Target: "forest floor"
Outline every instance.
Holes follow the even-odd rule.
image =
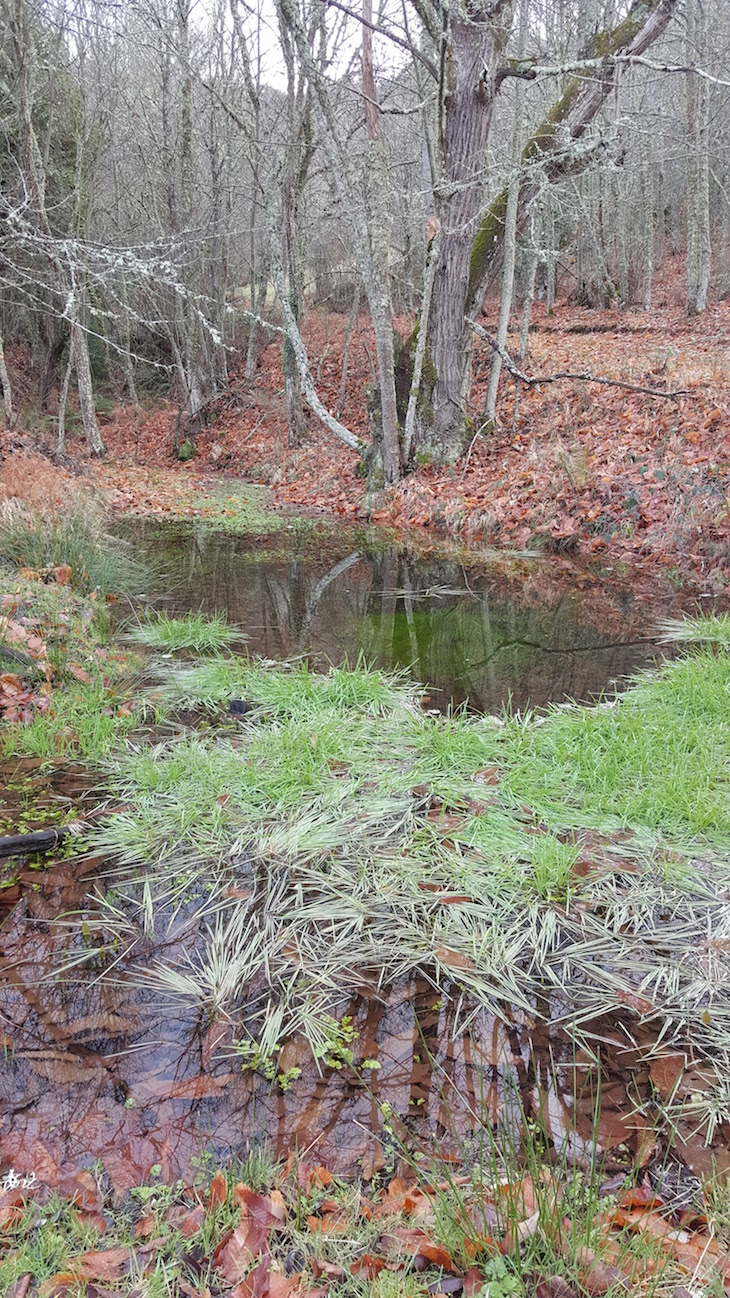
[[[231,390],[212,411],[207,427],[197,436],[197,456],[188,466],[177,463],[173,448],[176,408],[161,401],[140,412],[117,407],[102,426],[109,458],[88,470],[96,482],[111,492],[116,509],[158,514],[177,511],[196,478],[213,475],[269,484],[278,504],[420,532],[423,536],[449,535],[469,545],[552,551],[629,562],[635,572],[652,567],[718,594],[730,586],[730,303],[720,303],[699,320],[688,320],[680,309],[621,312],[559,306],[551,319],[537,306],[524,367],[531,374],[584,371],[668,394],[660,396],[571,379],[518,391],[512,378],[502,378],[495,431],[475,438],[468,460],[444,471],[422,466],[396,488],[369,494],[357,472],[358,458],[308,415],[308,435],[301,447],[288,446],[284,416],[279,342],[275,338],[262,353],[254,385],[247,386],[233,369]],[[357,434],[367,438],[366,390],[374,378],[374,344],[369,323],[361,316],[353,333],[344,397],[340,402],[345,316],[311,311],[304,329],[316,382],[326,404]],[[481,343],[476,348],[472,415],[478,427],[492,360]],[[81,440],[70,440],[70,456],[83,460]],[[511,334],[507,344],[514,353],[518,339]]]
[[[305,446],[287,447],[276,341],[263,354],[254,391],[235,381],[186,466],[173,458],[174,408],[112,411],[103,427],[109,458],[90,465],[73,437],[69,470],[53,466],[19,435],[0,482],[0,755],[4,782],[1,833],[86,821],[86,833],[47,858],[9,858],[0,875],[0,1044],[5,1056],[0,1154],[0,1296],[169,1298],[425,1298],[432,1293],[517,1298],[590,1298],[625,1293],[719,1298],[730,1290],[730,1245],[727,705],[730,651],[728,617],[706,620],[686,654],[603,704],[500,719],[431,715],[418,688],[360,667],[321,675],[238,657],[226,620],[147,614],[137,598],[151,587],[142,562],[106,530],[107,510],[206,520],[212,529],[271,535],[291,510],[374,524],[442,543],[569,552],[625,567],[633,587],[656,572],[721,595],[730,582],[729,308],[720,307],[696,325],[675,314],[596,314],[564,308],[532,332],[530,372],[588,368],[637,385],[691,390],[675,399],[569,382],[524,394],[505,383],[498,430],[451,473],[422,468],[395,490],[367,497],[352,456],[314,424]],[[318,384],[336,406],[345,318],[312,314],[306,328]],[[355,334],[342,418],[363,436],[373,343],[364,324]],[[508,1012],[462,1022],[469,996],[503,1000]],[[542,1023],[534,987],[545,977],[558,1018]],[[269,979],[304,1043],[270,1013]],[[219,1152],[241,1147],[241,1133],[254,1133],[243,1165]],[[382,970],[376,994],[363,993],[363,968]],[[481,356],[474,393],[482,402],[489,365]],[[223,1003],[251,974],[243,1007]],[[312,1137],[289,1157],[300,1118]],[[347,1172],[337,1161],[364,1137]],[[245,963],[259,951],[266,976]]]

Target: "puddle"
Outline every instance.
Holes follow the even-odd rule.
[[[219,1163],[264,1141],[274,1154],[305,1148],[335,1171],[371,1175],[397,1161],[397,1142],[424,1142],[447,1158],[475,1150],[485,1124],[496,1124],[516,1090],[528,1117],[544,1104],[556,1147],[574,1130],[575,1158],[588,1158],[596,1140],[609,1173],[655,1157],[646,1143],[657,1100],[686,1076],[688,1090],[702,1084],[689,1058],[648,1062],[649,1038],[637,1049],[620,1023],[602,1024],[595,1057],[578,1055],[561,1031],[521,1019],[475,1018],[467,1032],[457,1029],[458,998],[441,997],[424,979],[400,980],[381,997],[370,989],[341,1003],[336,1014],[352,1016],[357,1058],[380,1065],[367,1070],[316,1068],[305,1043],[287,1043],[278,1067],[302,1072],[286,1089],[242,1068],[233,1048],[232,1025],[135,986],[128,976],[150,953],[138,950],[118,963],[116,983],[100,978],[92,960],[61,981],[53,971],[93,938],[48,922],[80,909],[93,910],[93,893],[104,888],[112,867],[102,860],[70,858],[41,871],[21,862],[0,900],[0,1040],[5,1050],[0,1079],[0,1169],[32,1170],[49,1186],[70,1184],[77,1169],[100,1163],[118,1194],[156,1174],[172,1180],[191,1177],[207,1152]],[[248,636],[248,651],[272,660],[305,654],[316,663],[354,661],[362,651],[373,665],[405,668],[428,683],[437,704],[466,702],[477,711],[495,712],[509,699],[519,708],[572,698],[588,701],[612,681],[654,660],[652,633],[658,618],[681,611],[677,594],[661,590],[650,603],[627,587],[543,561],[514,560],[464,567],[453,559],[416,558],[403,548],[378,551],[324,534],[251,539],[142,522],[124,527],[139,553],[164,564],[170,589],[149,592],[172,612],[223,610]],[[5,771],[4,824],[34,828],[56,809],[78,804],[90,782],[75,768],[46,769],[28,759]],[[683,1160],[697,1174],[709,1170],[713,1156],[726,1158],[729,1132],[720,1124],[714,1149],[706,1149],[696,1123],[678,1130]],[[593,1100],[600,1080],[603,1103],[600,1128],[593,1129]]]
[[[0,1018],[5,1057],[0,1079],[0,1174],[10,1166],[32,1170],[48,1185],[70,1185],[77,1169],[100,1164],[118,1194],[158,1174],[167,1179],[192,1178],[204,1153],[221,1163],[263,1142],[276,1155],[293,1149],[316,1151],[317,1160],[345,1175],[391,1169],[397,1164],[399,1144],[439,1151],[444,1159],[475,1159],[484,1129],[515,1115],[515,1095],[529,1118],[542,1106],[556,1149],[568,1138],[577,1163],[588,1163],[595,1141],[607,1175],[630,1168],[638,1160],[664,1166],[665,1151],[654,1149],[650,1132],[659,1102],[678,1084],[690,1092],[703,1087],[702,1070],[677,1053],[650,1058],[658,1030],[636,1042],[619,1022],[601,1021],[594,1053],[574,1048],[561,1030],[517,1015],[503,1022],[483,1013],[465,1031],[457,1028],[458,990],[442,995],[421,978],[401,979],[382,996],[370,990],[343,1000],[334,1013],[352,1016],[355,1059],[379,1064],[371,1069],[316,1067],[305,1041],[287,1042],[278,1063],[281,1071],[302,1070],[288,1088],[239,1066],[231,1022],[135,987],[133,976],[151,952],[138,949],[115,967],[116,980],[99,979],[93,960],[61,980],[53,976],[60,964],[93,940],[48,922],[78,908],[94,911],[88,900],[109,878],[110,866],[99,859],[58,861],[45,872],[19,869],[20,900],[4,921],[0,951]],[[707,1148],[697,1122],[678,1123],[676,1145],[691,1172],[709,1174],[714,1160],[730,1172],[730,1130],[719,1126],[713,1148]],[[600,1085],[602,1103],[599,1127],[594,1127],[594,1101]]]
[[[315,664],[355,662],[361,652],[373,666],[408,669],[415,679],[429,684],[436,705],[467,703],[476,710],[493,714],[509,701],[518,709],[565,700],[590,701],[613,681],[654,662],[656,622],[693,605],[669,586],[633,587],[614,575],[580,569],[559,558],[476,560],[467,567],[451,558],[420,557],[403,547],[372,549],[351,530],[336,534],[294,531],[290,536],[236,537],[195,524],[170,526],[147,519],[124,523],[124,533],[139,554],[167,572],[169,589],[150,592],[169,612],[226,610],[230,621],[246,632],[250,653],[275,660],[306,654]]]

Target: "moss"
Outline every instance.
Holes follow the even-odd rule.
[[[505,187],[498,195],[479,224],[472,248],[469,284],[469,301],[476,293],[489,263],[490,254],[502,235],[505,225],[508,191]],[[575,75],[569,82],[564,92],[527,143],[522,151],[522,164],[527,164],[554,150],[556,146],[559,126],[563,123],[587,81],[585,75]],[[606,57],[616,54],[630,44],[654,6],[651,0],[639,0],[631,8],[625,19],[613,29],[596,33],[581,56],[588,59]]]
[[[476,292],[494,247],[502,235],[505,226],[508,195],[508,189],[504,188],[493,201],[478,227],[472,247],[468,293],[470,302]]]
[[[196,456],[196,447],[192,438],[186,437],[180,445],[177,452],[177,458],[182,462],[187,462]]]

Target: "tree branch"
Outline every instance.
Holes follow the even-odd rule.
[[[608,54],[599,57],[579,59],[558,65],[539,65],[534,58],[514,59],[500,66],[496,76],[497,85],[507,78],[515,78],[532,81],[542,78],[594,71],[611,72],[615,66],[638,66],[662,73],[677,74],[693,74],[719,87],[730,87],[730,80],[721,78],[694,64],[672,64],[653,60],[638,54]]]
[[[531,388],[537,388],[560,381],[569,380],[593,383],[605,386],[616,387],[633,392],[672,400],[676,400],[683,396],[697,396],[696,389],[679,389],[670,391],[648,387],[604,376],[595,375],[589,371],[561,371],[549,374],[528,375],[518,367],[506,349],[500,346],[497,340],[475,321],[467,318],[467,323],[474,333],[492,349],[500,358],[506,370],[518,381]]]

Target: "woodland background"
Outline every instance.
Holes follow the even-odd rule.
[[[727,512],[721,445],[727,429],[725,301],[730,291],[730,11],[720,0],[576,0],[483,0],[453,8],[443,0],[390,0],[352,10],[344,0],[144,0],[140,2],[4,0],[0,4],[0,211],[0,362],[6,428],[26,430],[63,458],[67,436],[81,429],[92,456],[109,444],[139,460],[204,455],[211,466],[253,472],[296,493],[313,446],[319,499],[350,513],[360,507],[356,472],[373,488],[411,479],[379,508],[423,522],[424,496],[441,490],[433,475],[461,462],[463,490],[451,514],[494,538],[504,530],[493,498],[485,515],[484,478],[509,484],[511,537],[523,540],[513,489],[534,469],[529,492],[556,505],[547,528],[565,544],[582,528],[600,545],[610,530],[596,525],[596,464],[615,479],[608,463],[627,426],[646,442],[661,430],[660,471],[698,458],[719,543]],[[561,484],[539,478],[546,460],[529,454],[547,429]],[[566,496],[587,488],[592,496],[566,524]],[[680,471],[664,523],[688,493]],[[537,386],[525,378],[557,372],[578,377]],[[636,517],[624,541],[652,522]],[[587,373],[618,386],[586,384]]]

